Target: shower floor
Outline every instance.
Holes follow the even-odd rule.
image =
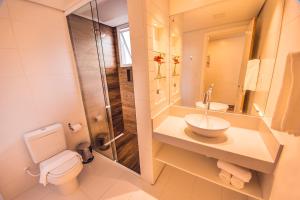
[[[124,136],[120,137],[117,141],[116,139],[116,145],[118,160],[119,163],[138,173],[140,173],[139,155],[138,144],[137,135],[135,134],[125,133]]]

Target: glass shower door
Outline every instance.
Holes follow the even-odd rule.
[[[69,27],[76,59],[82,94],[93,149],[109,158],[134,171],[140,173],[139,153],[137,135],[134,93],[132,69],[129,63],[126,67],[120,67],[118,32],[119,28],[127,24],[127,34],[129,35],[128,19],[121,17],[124,21],[120,22],[120,13],[114,13],[116,16],[111,16],[110,10],[111,6],[117,7],[125,12],[127,9],[127,4],[120,2],[112,5],[110,1],[93,0],[84,6],[78,9],[68,16]],[[106,18],[109,14],[110,20]]]
[[[111,112],[109,100],[107,92],[106,80],[104,68],[104,60],[102,51],[102,47],[99,43],[101,35],[98,19],[97,8],[95,0],[82,7],[71,14],[67,17],[68,19],[69,28],[76,60],[78,73],[80,82],[83,101],[93,149],[98,152],[113,160],[117,160],[116,151],[115,149]]]

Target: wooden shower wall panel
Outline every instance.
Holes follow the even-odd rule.
[[[100,133],[105,133],[109,134],[109,132],[106,120],[98,122],[95,121],[95,117],[101,115],[105,118],[106,115],[105,104],[103,93],[101,77],[100,75],[99,62],[94,32],[93,25],[92,21],[75,15],[69,15],[68,18],[69,27],[71,35],[76,61],[80,82],[82,95],[88,124],[90,133],[92,137],[96,137]]]
[[[115,28],[110,27],[102,24],[100,24],[101,38],[104,60],[105,70],[107,82],[108,92],[109,97],[111,106],[113,126],[114,130],[115,136],[119,135],[120,133],[124,131],[124,127],[122,107],[120,87],[118,71],[118,61],[117,46]]]
[[[135,102],[134,93],[134,89],[132,73],[132,68],[130,67],[122,67],[120,68],[119,69],[119,77],[121,93],[122,103],[123,116],[124,124],[124,132],[126,133],[137,134],[136,117]],[[128,80],[127,73],[131,74],[130,75],[130,80]]]

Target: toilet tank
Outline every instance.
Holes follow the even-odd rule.
[[[67,148],[66,143],[63,127],[61,124],[57,123],[31,132],[29,132],[24,135],[24,139],[29,152],[34,163],[39,163],[57,154],[57,153],[61,152]]]

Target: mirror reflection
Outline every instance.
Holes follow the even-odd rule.
[[[224,112],[231,112],[258,115],[263,115],[265,109],[272,78],[279,40],[282,20],[283,8],[282,1],[278,0],[253,0],[249,1],[229,0],[220,1],[180,13],[170,17],[170,91],[170,96],[171,102],[179,105]]]

